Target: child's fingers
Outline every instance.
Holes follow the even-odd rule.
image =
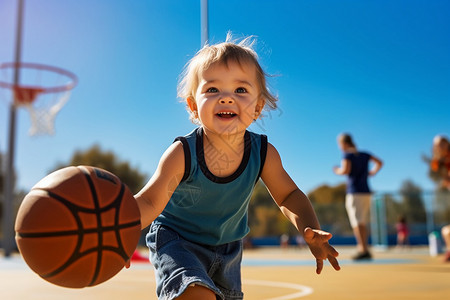
[[[316,259],[316,273],[319,274],[320,274],[323,268],[323,260],[321,259]]]
[[[339,271],[341,268],[338,261],[337,260],[334,256],[330,256],[329,255],[328,260],[332,266],[336,271]],[[317,274],[321,274],[322,269],[323,271],[324,260],[320,259],[316,259],[316,272]]]
[[[340,256],[339,255],[339,252],[333,247],[331,245],[329,246],[330,248],[329,252],[331,256],[336,257]]]
[[[330,263],[336,271],[339,271],[341,269],[338,261],[337,260],[334,256],[330,256],[328,259]]]

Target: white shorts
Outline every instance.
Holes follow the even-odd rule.
[[[369,221],[369,217],[372,194],[362,193],[360,194],[347,194],[346,197],[346,204],[345,202],[347,212],[349,219],[352,228],[357,227],[360,225],[366,225]]]

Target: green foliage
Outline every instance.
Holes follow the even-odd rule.
[[[249,207],[249,225],[251,229],[250,235],[253,237],[274,236],[280,236],[286,233],[291,236],[299,235],[297,230],[281,212],[273,200],[264,184],[260,181],[255,187]],[[308,194],[323,229],[327,230],[335,234],[352,235],[352,230],[350,226],[345,208],[346,184],[341,184],[333,187],[325,185],[320,186]]]
[[[84,151],[76,150],[68,164],[58,164],[54,170],[69,166],[87,165],[101,168],[111,172],[120,178],[130,189],[134,193],[138,192],[146,182],[148,176],[140,172],[138,169],[132,168],[128,162],[122,161],[111,151],[105,151],[101,149],[99,145],[93,145],[92,147]]]
[[[402,210],[401,214],[406,215],[410,222],[419,223],[426,223],[426,214],[424,205],[424,201],[422,197],[422,191],[420,187],[416,185],[410,180],[407,180],[402,183],[400,190],[400,194],[402,198]]]
[[[386,212],[386,221],[388,228],[389,233],[391,234],[395,234],[396,232],[395,224],[397,223],[400,217],[405,217],[408,223],[410,223],[410,219],[407,217],[408,215],[405,208],[404,209],[405,204],[401,202],[401,200],[396,198],[395,195],[387,193],[388,194],[384,194],[384,200]]]
[[[450,217],[450,190],[440,190],[435,192],[434,207],[435,212],[434,217],[434,221],[442,226],[449,223]]]
[[[400,217],[404,217],[410,226],[421,225],[426,224],[427,220],[426,221],[427,216],[425,208],[425,199],[426,195],[431,195],[423,192],[420,187],[410,180],[405,180],[401,186],[399,192],[395,193],[389,193],[383,194],[383,198],[386,212],[386,224],[389,234],[396,234],[396,225]],[[411,234],[421,234],[423,233],[412,230]]]
[[[335,186],[321,185],[309,193],[308,196],[312,203],[322,228],[335,234],[346,235],[351,235],[352,233],[345,207],[346,185],[347,184],[343,183]]]
[[[260,180],[255,187],[249,206],[249,217],[250,237],[279,236],[286,233],[290,235],[297,235],[298,233],[294,226],[293,226],[281,212],[269,193],[265,185]]]

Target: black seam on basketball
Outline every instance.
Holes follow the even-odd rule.
[[[117,247],[102,245],[103,246],[99,246],[88,249],[82,252],[78,251],[73,253],[73,254],[65,263],[55,270],[47,274],[39,275],[43,278],[50,278],[58,274],[73,263],[75,261],[94,252],[101,250],[103,251],[107,250],[113,252],[122,256],[125,261],[129,259],[124,250],[122,245]],[[140,226],[140,221],[131,222],[116,226],[112,226],[104,227],[105,229],[118,230],[122,229],[136,226]],[[94,229],[90,230],[84,232],[86,233],[92,233],[98,231]],[[38,236],[26,236],[29,237],[40,237]],[[93,286],[93,283],[88,284]],[[123,255],[120,253],[124,253]]]
[[[120,211],[120,207],[125,189],[125,186],[122,182],[120,191],[114,202],[116,203],[115,218],[114,224],[117,226],[119,225]],[[128,260],[128,256],[125,251],[122,240],[120,236],[120,232],[119,230],[115,230],[116,239],[118,244],[119,248],[117,253],[126,261]]]
[[[73,256],[66,261],[66,263],[65,263],[58,268],[51,272],[46,274],[40,275],[43,278],[50,278],[58,274],[68,267],[69,266],[75,261],[82,257],[87,255],[91,253],[92,252],[96,252],[98,247],[96,247],[87,250],[82,253],[80,252],[76,253],[76,257],[74,259]]]
[[[95,269],[93,276],[89,285],[93,285],[97,279],[99,274],[102,261],[103,238],[102,229],[102,224],[100,207],[97,192],[95,186],[89,172],[83,168],[78,168],[83,172],[88,183],[90,187],[97,221],[97,246],[98,244],[97,251],[97,259]]]
[[[140,220],[132,221],[125,223],[120,223],[120,206],[123,200],[122,198],[127,187],[122,182],[120,191],[113,202],[104,207],[100,207],[99,200],[96,189],[88,170],[82,168],[78,168],[83,172],[86,177],[94,199],[94,209],[76,205],[65,198],[53,192],[46,191],[50,197],[58,201],[67,208],[74,218],[78,228],[74,230],[65,230],[49,232],[39,232],[23,233],[17,232],[18,236],[24,238],[62,237],[77,235],[77,243],[71,255],[64,263],[54,270],[45,274],[39,275],[43,278],[50,278],[58,274],[71,265],[77,260],[92,253],[97,253],[97,262],[93,277],[89,285],[94,285],[98,278],[102,261],[102,251],[111,251],[122,257],[126,262],[129,258],[124,248],[120,234],[121,230],[134,227],[141,227]],[[95,214],[97,219],[97,228],[84,228],[80,213],[84,213]],[[97,246],[81,251],[85,235],[97,233],[98,241]],[[111,226],[103,226],[101,223],[101,214],[115,208],[114,224]],[[114,231],[118,247],[103,245],[103,233]]]
[[[74,230],[74,233],[78,236],[76,245],[74,250],[72,254],[66,262],[61,266],[55,270],[49,273],[45,274],[41,274],[41,277],[45,278],[54,276],[62,271],[71,264],[79,258],[80,248],[81,248],[83,239],[82,238],[84,233],[81,219],[78,214],[77,206],[72,203],[66,199],[54,193],[47,191],[49,196],[59,201],[67,207],[72,214],[75,219],[77,224],[78,230]],[[44,235],[49,233],[43,233]],[[63,231],[66,232],[68,231]]]
[[[77,230],[64,230],[66,231],[43,232],[21,233],[18,232],[17,235],[22,238],[35,238],[56,237],[62,237],[67,236],[76,235],[80,232]],[[123,229],[129,228],[131,227],[140,226],[140,221],[131,221],[133,222],[123,223],[118,225],[116,224],[112,226],[105,226],[101,228],[102,232],[113,231],[119,231]],[[82,230],[82,234],[89,234],[94,233],[98,231],[98,229],[93,228],[87,229]]]

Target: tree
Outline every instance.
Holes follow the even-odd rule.
[[[258,181],[253,192],[251,200],[249,204],[249,218],[250,236],[254,237],[273,236],[280,236],[283,234],[295,235],[299,233],[290,222],[281,212],[269,193],[266,187],[262,181]]]
[[[409,180],[405,180],[402,184],[400,190],[400,194],[402,198],[402,210],[404,210],[400,213],[406,216],[410,222],[417,223],[426,223],[426,215],[424,203],[422,196],[422,192],[421,188]]]
[[[59,163],[55,168],[55,170],[68,166],[88,165],[101,168],[111,172],[120,178],[130,189],[132,193],[138,192],[146,182],[148,176],[140,172],[138,169],[132,168],[128,162],[122,161],[111,151],[105,151],[101,149],[99,145],[93,145],[92,147],[84,151],[76,150],[68,164],[63,164]]]
[[[131,192],[135,194],[143,187],[147,180],[148,176],[137,169],[131,167],[129,163],[121,160],[111,151],[103,151],[99,145],[95,144],[90,148],[84,151],[80,150],[75,151],[70,161],[66,164],[58,163],[54,170],[57,170],[69,166],[88,165],[104,169],[114,174],[120,178],[122,182],[128,186]],[[148,230],[144,229],[142,232],[141,238],[139,242],[140,245],[145,245],[145,236]]]
[[[312,203],[322,228],[335,234],[348,235],[353,234],[350,226],[345,208],[346,184],[342,183],[335,186],[321,185],[309,193],[308,196]]]

